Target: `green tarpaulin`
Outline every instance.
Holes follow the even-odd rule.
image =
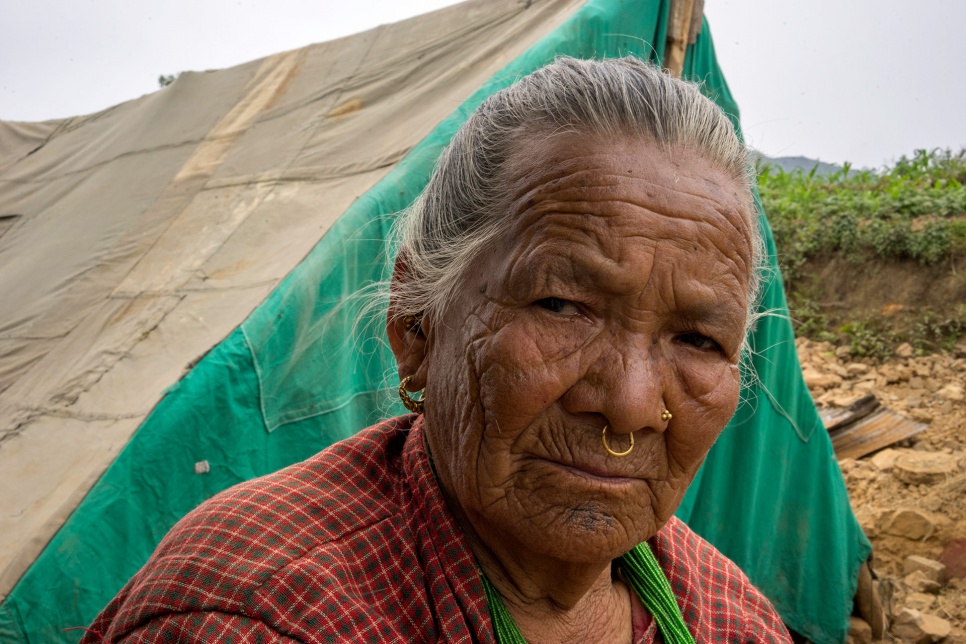
[[[0,642],[76,641],[82,633],[63,629],[86,625],[147,558],[164,533],[188,511],[224,488],[296,462],[382,418],[403,411],[394,400],[394,365],[377,315],[364,315],[367,299],[350,295],[388,277],[390,251],[385,244],[394,214],[407,207],[425,184],[437,155],[463,120],[485,96],[562,54],[579,57],[635,55],[661,62],[669,3],[643,0],[590,0],[479,88],[398,163],[380,183],[356,200],[310,253],[267,299],[170,390],[0,607]],[[762,216],[772,266],[761,308],[770,314],[760,319],[752,339],[755,379],[748,378],[739,411],[710,454],[679,511],[679,516],[741,566],[774,603],[789,626],[817,643],[843,642],[858,568],[871,551],[853,516],[830,444],[802,380],[770,232]],[[684,76],[703,83],[704,91],[737,121],[738,110],[717,64],[707,23],[685,59]]]

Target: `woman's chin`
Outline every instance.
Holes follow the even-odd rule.
[[[549,558],[572,564],[596,564],[605,565],[656,533],[664,524],[656,518],[651,508],[635,505],[637,512],[629,513],[627,505],[616,500],[612,502],[593,500],[535,509],[537,513],[526,512],[525,517],[538,517],[538,520],[518,516],[496,521],[504,525],[496,526],[497,530],[506,534],[520,546],[540,559]]]
[[[550,558],[577,564],[605,564],[658,533],[677,505],[664,497],[673,491],[659,484],[662,494],[656,494],[651,481],[587,464],[562,464],[543,459],[532,459],[513,472],[511,489],[497,486],[472,499],[470,507],[461,503],[476,530],[487,544],[494,538],[505,543],[503,549],[514,552],[518,561],[524,559],[519,555],[531,555],[539,559]]]

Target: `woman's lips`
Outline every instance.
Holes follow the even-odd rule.
[[[617,471],[612,467],[608,467],[602,464],[594,463],[566,464],[553,461],[547,461],[554,466],[564,470],[574,475],[592,479],[605,484],[625,484],[629,482],[633,482],[640,481],[640,477],[632,476],[623,472]]]

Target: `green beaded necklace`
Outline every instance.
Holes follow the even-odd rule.
[[[671,587],[647,543],[641,543],[617,560],[620,569],[635,593],[654,618],[667,644],[695,644],[695,640],[688,631]],[[510,615],[499,594],[481,570],[480,576],[496,634],[498,644],[528,644]]]

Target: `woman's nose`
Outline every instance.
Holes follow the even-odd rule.
[[[665,387],[667,367],[658,347],[628,351],[614,351],[600,357],[596,363],[584,376],[579,388],[578,398],[581,409],[572,411],[590,411],[602,415],[611,432],[618,433],[628,433],[644,430],[663,432],[668,426],[669,416],[665,401]]]
[[[611,431],[628,433],[640,430],[664,431],[668,423],[663,416],[665,411],[663,370],[660,357],[645,353],[625,357],[622,365],[618,365],[614,372],[602,382],[605,388],[605,407],[602,413],[606,416]]]

